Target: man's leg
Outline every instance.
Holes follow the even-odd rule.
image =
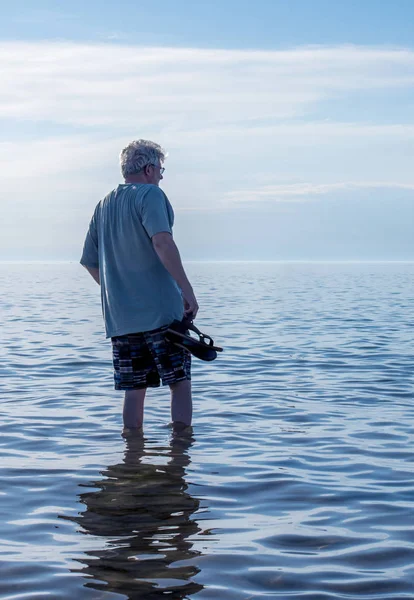
[[[192,419],[192,405],[191,384],[191,380],[184,380],[170,384],[171,396],[171,416],[173,425],[180,424],[187,426],[191,425]]]
[[[144,403],[146,388],[141,389],[125,390],[125,395],[123,411],[123,415],[124,427],[129,429],[142,428],[143,424],[144,408]]]

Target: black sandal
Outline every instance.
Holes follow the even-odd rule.
[[[217,352],[221,352],[224,350],[218,346],[214,346],[214,342],[211,337],[201,332],[193,323],[191,319],[184,317],[182,321],[173,321],[169,326],[165,335],[168,340],[176,345],[185,349],[198,358],[205,361],[213,361],[217,356]],[[198,340],[193,337],[188,332],[192,331],[199,336]]]

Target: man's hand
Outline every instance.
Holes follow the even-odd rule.
[[[199,310],[199,306],[193,291],[190,288],[185,294],[183,290],[184,313],[185,316],[192,319],[195,319],[198,311]]]

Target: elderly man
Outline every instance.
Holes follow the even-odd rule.
[[[172,237],[174,214],[168,198],[158,186],[163,177],[165,153],[159,145],[151,141],[139,140],[132,142],[122,150],[120,157],[121,168],[125,183],[119,185],[98,203],[90,223],[84,246],[81,263],[101,287],[101,296],[106,335],[112,339],[115,389],[125,391],[123,417],[125,429],[141,429],[143,424],[144,402],[147,387],[158,387],[161,383],[169,386],[171,391],[171,414],[173,426],[179,429],[191,425],[192,415],[191,380],[191,356],[189,352],[169,342],[165,337],[165,332],[172,321],[182,319],[184,315],[195,319],[198,309],[198,303],[183,267],[178,249]]]

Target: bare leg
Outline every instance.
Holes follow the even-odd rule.
[[[123,412],[124,427],[130,429],[142,428],[143,424],[144,403],[146,388],[140,389],[127,390],[125,393]]]
[[[192,407],[191,384],[191,380],[184,380],[170,385],[171,395],[171,416],[173,424],[184,424],[184,426],[190,426],[192,421]]]

